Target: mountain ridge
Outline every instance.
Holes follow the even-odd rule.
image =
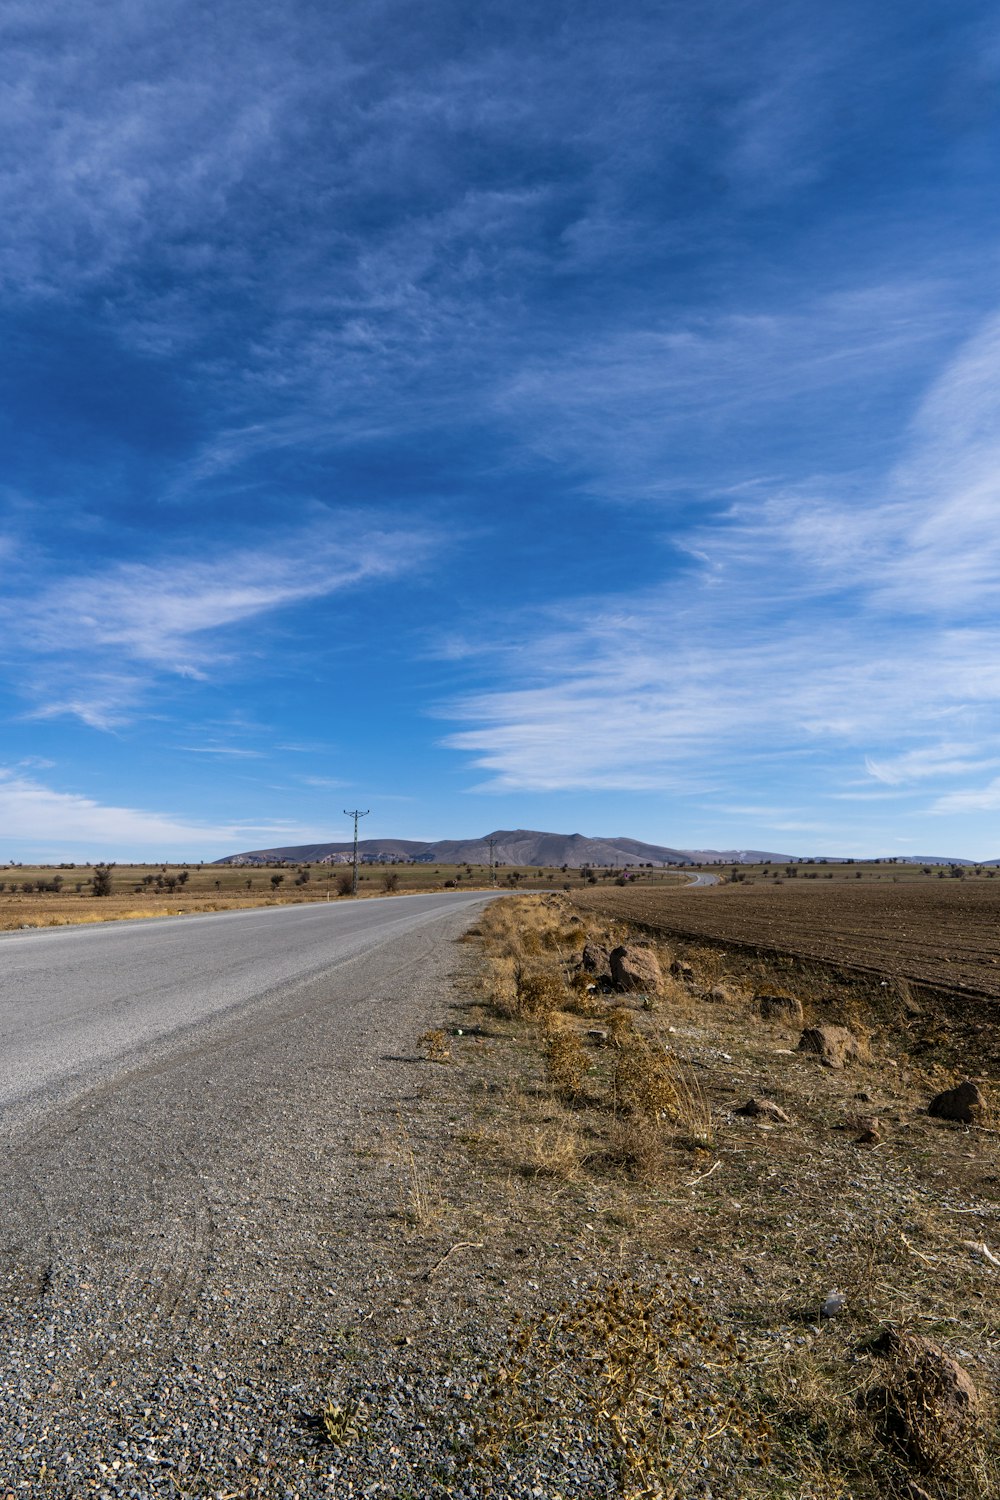
[[[787,862],[792,856],[760,850],[686,850],[651,844],[625,836],[595,836],[518,829],[496,830],[479,838],[429,841],[408,840],[389,837],[358,840],[359,857],[367,861],[388,860],[412,860],[419,863],[488,864],[490,857],[490,840],[494,841],[494,861],[508,865],[572,867],[641,864],[680,866],[708,863],[755,863],[764,860]],[[342,862],[353,854],[353,841],[318,842],[307,844],[252,850],[227,856],[214,862],[220,865],[276,862]]]

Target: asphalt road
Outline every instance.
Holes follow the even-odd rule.
[[[0,935],[0,1110],[8,1120],[13,1106],[76,1092],[213,1018],[276,997],[442,919],[483,902],[483,893],[435,894],[248,910],[222,914],[108,923]]]

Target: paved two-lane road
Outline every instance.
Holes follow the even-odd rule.
[[[229,913],[16,932],[0,936],[0,1109],[65,1086],[83,1087],[125,1060],[237,1008],[279,995],[486,899],[482,891],[252,909]]]

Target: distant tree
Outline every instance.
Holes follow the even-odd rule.
[[[189,871],[185,869],[178,873],[177,878],[178,883],[182,886],[186,885],[189,879]]]
[[[277,891],[278,887],[283,883],[284,878],[283,874],[277,873],[279,874],[272,874],[270,878],[270,882],[273,890]]]
[[[387,871],[382,878],[383,889],[387,892],[392,892],[397,890],[399,885],[399,877],[397,873],[393,871]]]
[[[95,867],[92,879],[92,892],[95,897],[105,897],[111,895],[112,889],[111,866],[99,865]]]

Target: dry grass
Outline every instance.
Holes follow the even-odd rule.
[[[421,1035],[418,1040],[418,1044],[425,1058],[429,1061],[441,1063],[449,1062],[451,1055],[450,1045],[447,1033],[441,1028],[432,1028]]]
[[[691,1484],[724,1483],[749,1463],[761,1464],[768,1454],[769,1428],[747,1399],[742,1352],[734,1337],[704,1315],[692,1300],[669,1289],[649,1289],[626,1281],[601,1285],[575,1300],[513,1323],[506,1351],[490,1383],[477,1436],[477,1459],[497,1461],[521,1446],[543,1446],[584,1453],[598,1445],[614,1455],[622,1495],[670,1500],[692,1493]]]
[[[415,1149],[408,1127],[400,1110],[397,1116],[397,1127],[394,1140],[390,1144],[390,1158],[398,1169],[399,1206],[401,1215],[412,1227],[427,1230],[441,1218],[442,1206],[439,1194],[436,1189],[432,1166]]]
[[[947,1461],[893,1442],[869,1395],[891,1381],[884,1363],[865,1353],[866,1341],[888,1323],[940,1342],[968,1366],[989,1405],[1000,1351],[995,1309],[1000,1230],[995,1211],[997,1134],[988,1127],[968,1130],[929,1119],[929,1096],[955,1080],[956,1033],[952,1020],[891,976],[855,986],[822,970],[769,965],[759,957],[729,966],[726,951],[700,944],[658,948],[661,965],[671,977],[659,1010],[650,1014],[636,1001],[602,992],[577,971],[582,934],[606,945],[629,938],[628,930],[590,914],[570,926],[567,903],[519,899],[494,906],[485,922],[485,1002],[500,1023],[493,1066],[506,1083],[483,1101],[478,1151],[502,1173],[513,1168],[521,1182],[509,1202],[578,1252],[573,1261],[593,1262],[592,1237],[604,1222],[620,1257],[647,1267],[668,1266],[703,1290],[747,1350],[747,1410],[773,1425],[774,1439],[766,1477],[740,1470],[718,1493],[782,1495],[788,1500],[913,1500],[915,1483],[934,1500],[1000,1495],[1000,1457],[980,1426]],[[782,1020],[762,1021],[753,996],[781,992],[800,998],[810,1019],[850,1024],[870,1041],[871,1057],[836,1074],[793,1050],[799,1033]],[[774,1098],[792,1116],[790,1125],[739,1117],[733,1112],[751,1096]],[[547,1004],[518,1002],[524,973],[551,975]],[[857,1145],[859,1119],[878,1115],[882,1144]],[[819,1313],[834,1288],[845,1294],[845,1310],[829,1321]],[[639,1436],[624,1439],[623,1494]],[[527,1423],[504,1440],[547,1440]],[[535,934],[527,954],[519,933],[526,922]]]
[[[591,1057],[575,1031],[559,1029],[549,1036],[545,1050],[545,1074],[547,1082],[562,1096],[572,1099],[580,1094],[584,1079],[591,1065]]]

